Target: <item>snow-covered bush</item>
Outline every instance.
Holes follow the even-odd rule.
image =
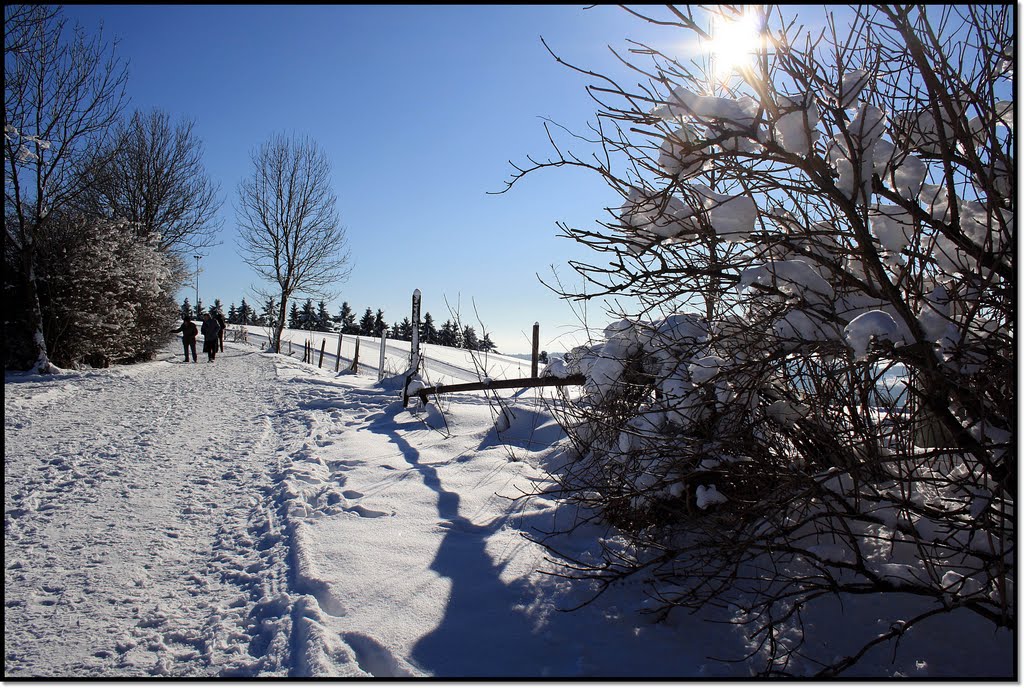
[[[179,319],[175,295],[185,272],[176,256],[158,249],[159,237],[140,238],[130,223],[77,217],[51,219],[48,232],[38,248],[40,257],[38,280],[44,329],[51,359],[60,367],[74,367],[84,363],[99,366],[150,359],[168,340]]]
[[[635,68],[650,79],[627,90],[609,78],[597,88],[602,149],[593,157],[568,153],[516,173],[509,185],[534,170],[569,165],[598,172],[624,200],[598,230],[562,227],[564,234],[600,252],[607,261],[571,264],[590,284],[580,298],[631,297],[634,310],[617,309],[602,338],[567,355],[566,372],[586,374],[584,394],[563,413],[575,458],[558,476],[562,497],[592,507],[617,529],[600,564],[578,562],[582,577],[609,583],[640,572],[651,585],[655,612],[731,605],[766,659],[766,673],[840,673],[862,657],[819,654],[798,632],[802,609],[820,595],[888,593],[931,601],[927,611],[863,642],[863,650],[899,637],[934,615],[963,607],[1007,628],[1015,627],[1013,503],[1017,492],[1014,316],[1016,312],[1014,132],[1012,97],[1013,12],[1004,6],[870,6],[855,10],[850,28],[835,25],[806,41],[780,9],[762,10],[756,58],[724,82],[653,48],[636,51],[651,61]],[[650,19],[701,40],[713,12],[727,22],[737,11],[686,7]],[[883,381],[900,378],[896,392]]]

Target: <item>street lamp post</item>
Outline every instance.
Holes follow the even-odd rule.
[[[201,257],[200,255],[194,255],[197,264],[196,277],[196,302],[195,306],[196,310],[196,314],[198,317],[199,299],[199,261]]]

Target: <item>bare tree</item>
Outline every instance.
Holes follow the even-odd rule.
[[[113,55],[113,47],[104,42],[100,31],[90,40],[79,26],[68,36],[64,21],[57,13],[44,13],[32,21],[5,23],[5,110],[4,114],[5,228],[8,249],[15,254],[21,289],[19,295],[25,304],[25,326],[30,335],[34,370],[50,371],[36,281],[36,241],[46,229],[50,212],[68,206],[82,191],[82,179],[75,173],[84,157],[105,146],[125,100],[126,67]],[[16,8],[5,8],[5,18],[23,11]],[[8,45],[20,46],[9,52]]]
[[[271,345],[273,351],[279,352],[282,329],[286,321],[288,301],[295,293],[302,293],[328,297],[332,286],[347,279],[350,272],[346,235],[336,210],[336,198],[331,188],[330,162],[325,152],[310,138],[277,134],[251,154],[253,173],[239,184],[237,213],[240,230],[239,247],[245,260],[261,277],[277,286],[280,296],[279,315],[274,326]]]
[[[1013,11],[1007,6],[879,6],[858,6],[845,28],[829,13],[825,30],[811,34],[779,8],[693,7],[627,11],[698,42],[714,40],[713,26],[748,20],[761,31],[748,40],[752,58],[723,80],[704,67],[637,43],[622,61],[641,81],[634,86],[580,68],[596,82],[587,89],[599,106],[593,134],[575,145],[598,144],[589,156],[556,144],[553,157],[517,168],[510,184],[538,170],[572,165],[599,174],[624,200],[597,229],[560,226],[565,235],[593,249],[605,260],[573,263],[590,288],[567,298],[615,297],[623,303],[602,338],[566,357],[571,370],[588,376],[582,399],[567,399],[562,421],[574,443],[573,459],[556,477],[558,493],[613,529],[598,560],[571,562],[569,574],[608,585],[637,574],[648,580],[656,614],[727,606],[746,629],[764,675],[839,675],[884,643],[898,648],[901,637],[943,614],[969,612],[1003,630],[1015,628],[1013,577],[1017,480],[1015,370],[1015,150],[1012,99]],[[823,601],[881,595],[914,602],[919,612],[849,638],[845,649],[817,647],[802,627]]]
[[[5,28],[4,55],[10,55],[25,54],[36,50],[32,34],[40,27],[55,19],[60,10],[54,6],[17,4],[5,6]]]
[[[209,178],[202,161],[203,145],[194,132],[194,121],[185,118],[173,125],[167,112],[155,110],[146,115],[137,110],[128,121],[119,126],[108,149],[99,151],[82,172],[86,179],[86,192],[81,200],[82,210],[88,214],[129,221],[148,237],[155,236],[160,250],[187,253],[213,245],[222,222],[215,216],[221,205],[218,186]]]

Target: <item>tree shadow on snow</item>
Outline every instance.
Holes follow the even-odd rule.
[[[500,578],[500,571],[485,550],[486,539],[503,525],[505,518],[486,526],[476,525],[459,513],[460,495],[444,488],[436,470],[432,466],[420,463],[419,453],[397,433],[400,429],[419,425],[418,421],[403,423],[395,417],[405,409],[395,402],[369,425],[368,429],[387,436],[399,449],[407,462],[421,474],[424,484],[437,493],[437,508],[439,521],[447,530],[430,568],[451,581],[450,595],[443,618],[437,627],[418,641],[412,651],[411,658],[419,668],[437,677],[520,677],[541,675],[545,657],[557,657],[560,652],[550,642],[536,633],[532,622],[519,607],[532,601],[530,594],[521,583],[504,584]],[[523,662],[523,657],[531,657],[532,662]]]
[[[566,437],[565,433],[548,412],[528,408],[520,407],[506,411],[500,411],[511,415],[507,428],[501,431],[494,427],[486,434],[477,450],[483,450],[497,446],[518,448],[534,451],[552,446]]]

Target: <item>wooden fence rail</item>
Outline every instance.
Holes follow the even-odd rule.
[[[559,377],[551,376],[496,380],[488,380],[471,383],[465,383],[449,385],[438,385],[418,390],[414,394],[426,405],[428,395],[466,391],[474,391],[555,386],[583,385],[587,379],[582,373],[565,377]]]
[[[451,385],[439,385],[421,389],[410,395],[409,388],[422,362],[419,347],[420,308],[421,296],[420,289],[413,291],[412,304],[412,342],[410,354],[410,366],[405,375],[405,382],[403,388],[403,407],[407,407],[410,396],[418,396],[425,405],[428,395],[464,391],[478,391],[490,389],[499,389],[528,388],[553,386],[584,385],[586,377],[582,375],[571,375],[563,378],[551,376],[539,377],[539,322],[534,323],[532,335],[531,377],[527,378],[482,381]]]

